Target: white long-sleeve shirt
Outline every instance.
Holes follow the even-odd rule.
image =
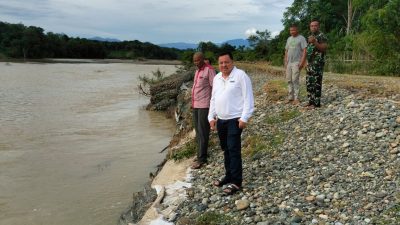
[[[225,120],[239,118],[244,122],[248,122],[254,110],[254,100],[251,81],[250,79],[244,71],[234,67],[228,77],[224,79],[221,72],[214,77],[212,93],[210,104],[208,119],[210,121],[214,120],[217,118]]]

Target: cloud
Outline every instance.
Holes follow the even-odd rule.
[[[91,37],[98,36],[117,38],[123,40],[132,40],[136,39],[156,43],[161,43],[182,41],[189,42],[198,42],[204,40],[211,40],[215,42],[221,42],[229,39],[246,37],[247,33],[242,33],[250,28],[261,30],[282,30],[281,20],[284,8],[290,5],[293,0],[236,0],[224,1],[206,0],[198,1],[176,0],[116,0],[112,1],[106,0],[88,0],[82,1],[60,0],[0,0],[0,21],[15,23],[21,22],[26,25],[34,25],[56,33],[65,33],[71,36]]]
[[[272,32],[271,33],[271,38],[273,38],[279,35],[280,33],[280,31],[274,31]]]
[[[255,28],[250,28],[246,30],[245,33],[246,37],[249,37],[256,34],[257,29]]]

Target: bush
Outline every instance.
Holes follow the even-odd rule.
[[[176,150],[172,153],[172,154],[170,158],[175,159],[173,160],[178,161],[195,156],[197,151],[197,147],[195,141],[193,140],[188,142],[181,148]]]

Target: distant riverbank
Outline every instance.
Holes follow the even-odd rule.
[[[153,65],[181,65],[182,63],[181,61],[177,60],[171,60],[149,59],[139,59],[135,60],[121,59],[72,59],[64,58],[66,59],[56,58],[32,59],[25,60],[23,59],[1,59],[0,57],[0,62],[19,63],[74,63],[95,63],[99,64],[114,63],[130,63],[134,64]]]

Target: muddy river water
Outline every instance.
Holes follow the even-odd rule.
[[[133,192],[141,190],[144,183],[148,180],[149,172],[154,171],[155,167],[166,155],[158,153],[168,144],[174,130],[174,123],[161,114],[144,110],[144,106],[148,103],[149,99],[137,93],[138,75],[150,74],[158,68],[169,75],[177,69],[172,65],[145,65],[122,63],[99,64],[91,63],[55,63],[49,64],[27,63],[0,63],[0,225],[47,225],[51,224],[64,225],[81,225],[116,224],[120,213],[129,205]]]

